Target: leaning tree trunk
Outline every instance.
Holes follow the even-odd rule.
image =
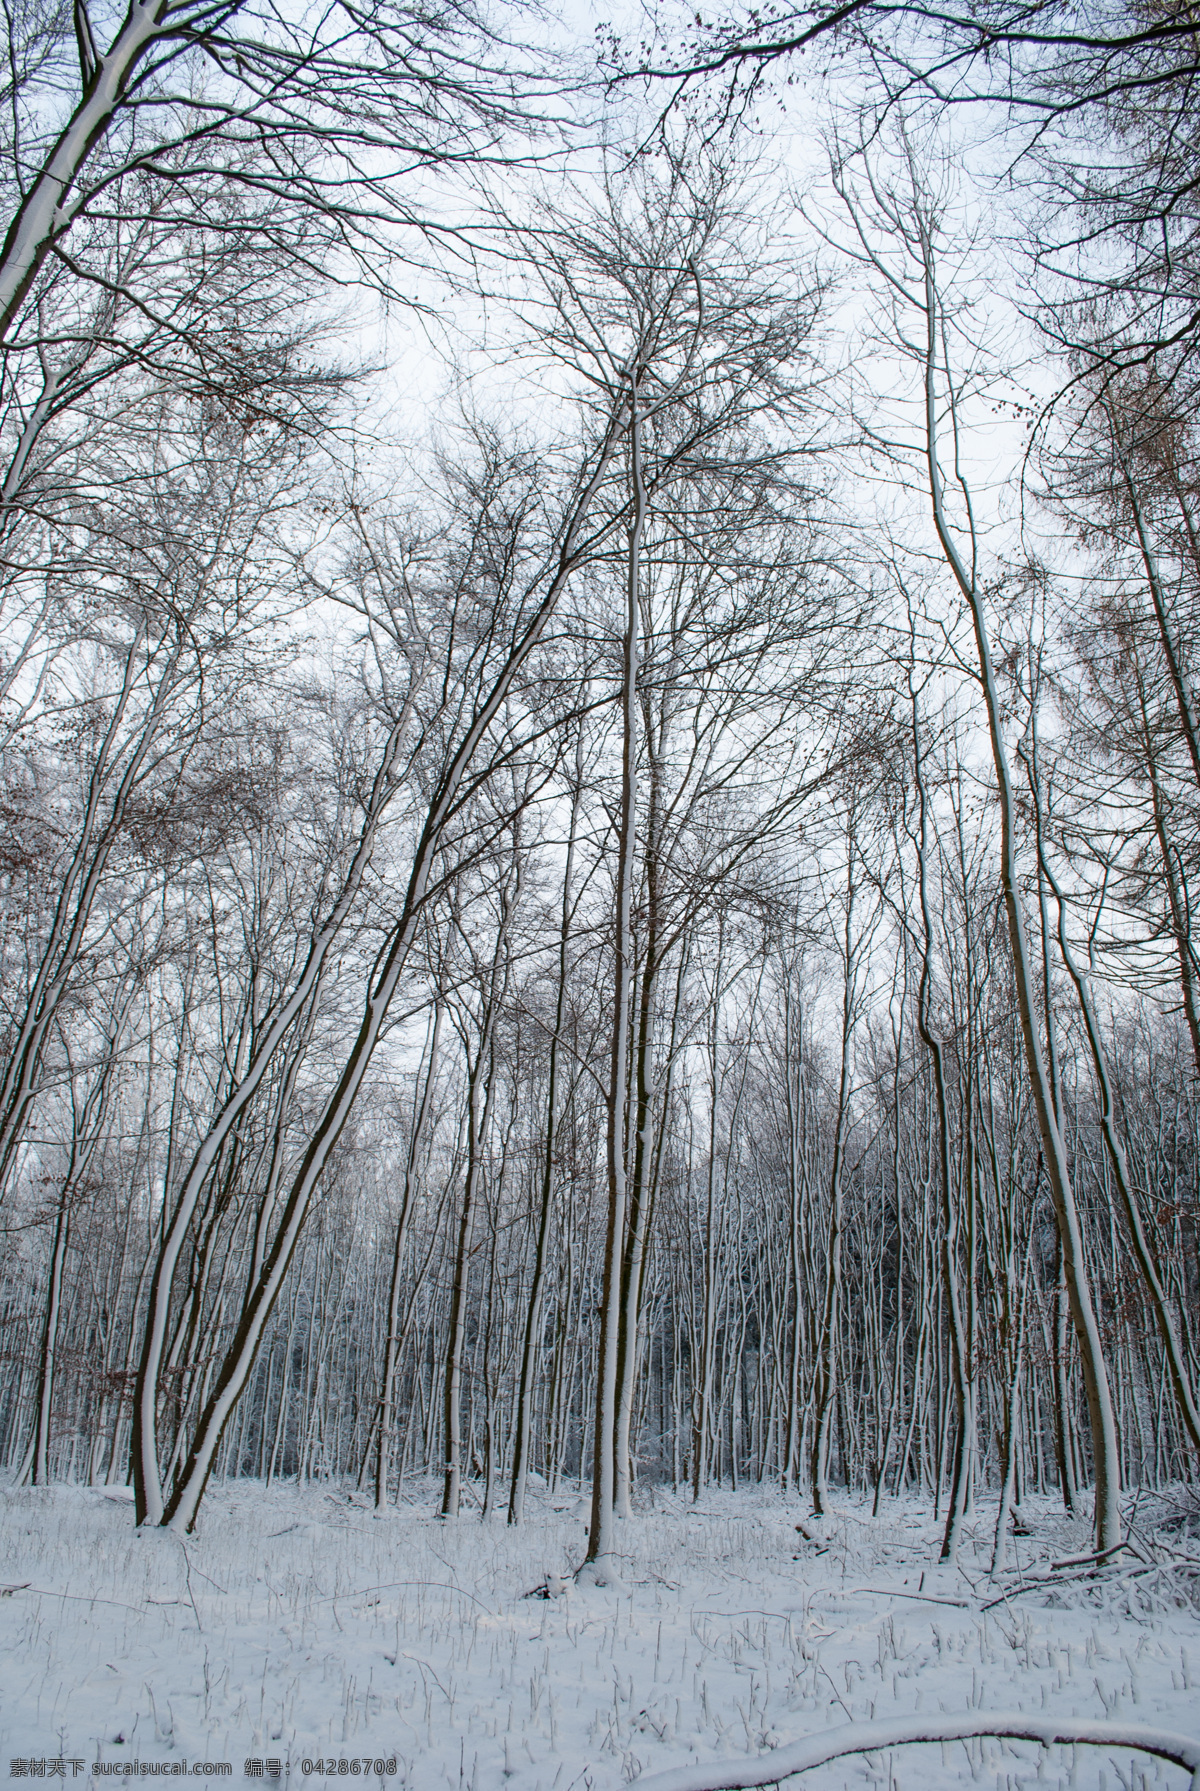
[[[596,545],[583,537],[583,528],[608,469],[620,432],[620,417],[614,409],[563,529],[552,572],[539,603],[484,693],[480,695],[436,782],[417,842],[401,908],[380,952],[367,986],[361,1023],[336,1082],[319,1112],[310,1139],[284,1201],[273,1241],[243,1302],[240,1317],[197,1426],[190,1452],[160,1520],[179,1532],[192,1529],[224,1430],[252,1371],[261,1338],[289,1268],[321,1176],[355,1104],[417,936],[437,861],[480,747],[507,698],[517,675],[538,645],[573,571]],[[155,1376],[147,1371],[142,1378],[136,1412],[144,1427],[140,1448],[135,1450],[135,1471],[157,1488],[157,1458],[153,1443]],[[171,1276],[168,1272],[159,1281],[160,1321],[165,1331]],[[188,1178],[198,1192],[208,1170],[198,1157]],[[155,1362],[161,1359],[161,1336],[148,1345]],[[230,1130],[237,1117],[222,1113],[222,1122]]]
[[[1200,1411],[1159,1269],[1145,1228],[1140,1202],[1117,1127],[1108,1063],[1088,977],[1077,965],[1066,934],[1065,903],[1061,892],[1047,867],[1047,876],[1058,904],[1060,947],[1065,965],[1075,987],[1084,1018],[1100,1102],[1101,1126],[1128,1229],[1165,1353],[1169,1376],[1181,1419],[1194,1451],[1200,1456]]]
[[[1036,996],[1017,861],[1017,801],[1003,734],[1002,708],[993,670],[983,598],[973,566],[967,567],[954,541],[946,515],[937,439],[938,379],[944,319],[936,283],[932,242],[924,218],[920,220],[926,335],[924,361],[926,461],[935,528],[946,560],[967,604],[973,628],[999,800],[1001,823],[1001,880],[1013,962],[1015,994],[1048,1181],[1062,1245],[1068,1297],[1079,1349],[1089,1414],[1095,1479],[1095,1539],[1098,1552],[1111,1550],[1121,1542],[1119,1454],[1108,1374],[1087,1272],[1083,1241],[1065,1144],[1054,1109],[1051,1086],[1036,1021]]]

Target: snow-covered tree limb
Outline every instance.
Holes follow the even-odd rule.
[[[962,1716],[915,1716],[901,1719],[849,1724],[743,1762],[723,1761],[680,1767],[637,1781],[644,1791],[749,1791],[753,1788],[774,1786],[793,1775],[846,1756],[920,1742],[965,1740],[984,1737],[1036,1741],[1042,1744],[1069,1743],[1135,1750],[1164,1758],[1191,1772],[1193,1791],[1200,1791],[1200,1741],[1182,1734],[1148,1726],[1108,1721],[1027,1717],[1012,1712],[979,1712]]]

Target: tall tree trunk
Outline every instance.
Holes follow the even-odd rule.
[[[577,738],[560,916],[556,1005],[548,1055],[546,1132],[542,1162],[540,1201],[533,1269],[523,1340],[515,1428],[508,1522],[516,1526],[522,1522],[529,1466],[535,1374],[547,1257],[547,1246],[556,1174],[556,1156],[558,1145],[559,1062],[565,1014],[571,925],[573,914],[572,892],[574,859],[583,785],[583,730],[581,724]]]
[[[647,1234],[653,1195],[651,1180],[654,1097],[653,1083],[655,1007],[659,966],[660,911],[659,906],[658,823],[660,768],[648,716],[645,732],[649,770],[644,852],[645,904],[644,944],[632,1080],[634,1115],[633,1159],[627,1232],[623,1243],[620,1292],[621,1318],[617,1349],[617,1409],[615,1435],[615,1506],[619,1517],[627,1517],[631,1510],[631,1429],[638,1361],[638,1332]]]
[[[844,1222],[844,1175],[846,1132],[849,1116],[850,1059],[857,997],[856,983],[858,949],[853,930],[856,895],[856,831],[852,811],[847,826],[847,881],[843,944],[844,977],[841,1022],[839,1076],[830,1179],[830,1218],[827,1245],[825,1288],[820,1336],[817,1349],[810,1476],[814,1514],[820,1518],[829,1508],[828,1475],[831,1424],[838,1392],[839,1326],[842,1291],[842,1238]]]
[[[974,1461],[975,1439],[973,1384],[968,1372],[966,1327],[963,1319],[959,1269],[958,1207],[951,1169],[950,1122],[942,1041],[932,1031],[930,1012],[933,946],[933,925],[928,888],[928,809],[916,690],[911,691],[914,774],[919,806],[917,845],[918,883],[924,942],[918,997],[918,1029],[932,1064],[937,1115],[939,1172],[942,1210],[942,1258],[957,1419],[953,1474],[940,1559],[954,1560]]]
[[[1160,856],[1170,927],[1175,942],[1183,1010],[1191,1041],[1196,1072],[1200,1077],[1200,992],[1197,987],[1197,968],[1190,923],[1190,907],[1179,871],[1178,852],[1168,830],[1168,799],[1160,778],[1153,729],[1147,707],[1145,685],[1139,669],[1137,673],[1138,716],[1141,747],[1150,789],[1152,822]]]
[[[511,885],[507,880],[500,897],[500,917],[488,979],[483,992],[477,1051],[469,1070],[467,1109],[467,1162],[456,1247],[444,1382],[444,1421],[445,1459],[441,1515],[449,1519],[459,1514],[462,1481],[461,1386],[472,1228],[479,1192],[496,1088],[495,1027],[512,972],[510,931],[520,897],[521,881],[520,838],[514,840],[514,868]]]
[[[70,1213],[68,1197],[60,1202],[52,1248],[35,1397],[35,1427],[31,1476],[33,1485],[42,1486],[49,1484],[49,1463],[48,1456],[62,1288],[63,1265],[70,1235]]]
[[[1066,934],[1065,904],[1061,891],[1046,868],[1058,906],[1058,934],[1063,961],[1075,987],[1085,1023],[1099,1098],[1101,1127],[1130,1236],[1167,1361],[1168,1373],[1183,1426],[1194,1449],[1200,1458],[1200,1413],[1160,1272],[1145,1229],[1140,1202],[1117,1127],[1107,1057],[1087,975],[1078,968]]]
[[[405,1163],[405,1174],[392,1258],[387,1311],[387,1324],[381,1394],[374,1502],[377,1510],[385,1509],[389,1501],[389,1486],[395,1427],[395,1380],[400,1339],[400,1307],[404,1248],[413,1211],[423,1181],[425,1152],[445,1007],[444,990],[439,986],[432,1014],[423,1065],[425,1072],[410,1134]]]
[[[1121,1542],[1119,1455],[1108,1373],[1088,1279],[1084,1248],[1065,1144],[1056,1118],[1050,1083],[1036,1021],[1036,998],[1017,860],[1016,800],[1003,732],[1002,708],[995,681],[982,594],[972,565],[969,569],[958,551],[946,516],[938,451],[938,382],[944,319],[936,284],[933,247],[924,216],[918,220],[924,269],[926,458],[935,528],[945,557],[968,607],[974,632],[1001,815],[1001,879],[1012,954],[1016,999],[1049,1187],[1063,1247],[1063,1261],[1072,1318],[1078,1342],[1089,1414],[1095,1482],[1095,1539],[1097,1551],[1109,1551]]]
[[[629,435],[632,488],[632,511],[627,557],[622,704],[622,773],[618,825],[615,899],[613,1020],[606,1121],[607,1213],[601,1296],[595,1406],[591,1512],[586,1556],[578,1577],[600,1584],[621,1582],[615,1559],[615,1463],[618,1347],[621,1321],[621,1270],[627,1214],[626,1140],[633,958],[632,910],[637,818],[638,683],[641,556],[647,506],[643,475],[638,373],[634,364],[629,372]]]

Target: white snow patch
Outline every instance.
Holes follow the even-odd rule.
[[[195,1537],[134,1533],[127,1501],[83,1488],[23,1489],[0,1493],[0,1771],[12,1759],[231,1761],[239,1785],[247,1758],[277,1758],[299,1788],[305,1760],[396,1760],[389,1786],[425,1791],[605,1791],[674,1767],[741,1761],[846,1724],[999,1711],[1200,1732],[1200,1622],[1193,1607],[1163,1596],[1152,1574],[1034,1583],[1054,1561],[1088,1553],[1088,1528],[1045,1500],[1024,1505],[1017,1567],[998,1589],[986,1578],[994,1513],[984,1505],[967,1528],[960,1571],[936,1565],[940,1533],[927,1510],[900,1502],[872,1520],[868,1507],[846,1500],[808,1543],[794,1528],[806,1512],[773,1492],[706,1492],[699,1505],[667,1493],[620,1527],[622,1592],[572,1583],[586,1540],[579,1504],[531,1485],[525,1527],[436,1519],[434,1490],[378,1520],[367,1503],[340,1491],[241,1482],[209,1490]],[[1186,1784],[1178,1767],[1126,1752],[972,1738],[840,1759],[805,1773],[805,1790],[1039,1786],[1135,1791]]]

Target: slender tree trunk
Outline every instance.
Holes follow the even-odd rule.
[[[623,1246],[620,1295],[621,1317],[617,1351],[617,1409],[615,1439],[615,1503],[618,1516],[627,1518],[631,1509],[631,1430],[638,1362],[638,1335],[646,1241],[653,1195],[651,1184],[652,1162],[654,1027],[659,962],[658,833],[659,767],[649,724],[646,736],[650,764],[644,857],[645,895],[645,940],[632,1078],[634,1110],[633,1172],[630,1191],[627,1233]]]
[[[697,1502],[708,1477],[714,1432],[713,1411],[718,1293],[718,1263],[720,1242],[716,1204],[716,1142],[720,1084],[719,1061],[719,1030],[724,961],[724,930],[723,917],[719,927],[710,1011],[709,1060],[708,1147],[706,1152],[705,1211],[701,1258],[702,1302],[698,1361],[693,1360],[693,1386],[692,1499]]]
[[[406,1153],[404,1181],[393,1251],[387,1310],[387,1328],[381,1394],[379,1443],[376,1462],[375,1509],[384,1510],[389,1502],[389,1484],[395,1432],[395,1381],[400,1334],[403,1255],[411,1217],[423,1180],[425,1151],[445,1008],[444,991],[439,987],[433,1010],[424,1063],[425,1072]]]
[[[32,1468],[32,1484],[42,1486],[49,1484],[49,1465],[48,1456],[62,1287],[63,1265],[69,1241],[70,1217],[68,1201],[64,1198],[59,1207],[52,1250],[36,1390],[35,1427]]]
[[[928,809],[918,717],[916,692],[912,696],[914,773],[919,803],[919,825],[917,841],[918,882],[924,941],[918,997],[918,1029],[932,1063],[937,1115],[939,1176],[942,1200],[942,1255],[957,1422],[953,1472],[941,1553],[942,1561],[955,1560],[974,1454],[974,1403],[968,1375],[966,1328],[963,1320],[959,1270],[958,1204],[955,1196],[951,1166],[950,1125],[943,1049],[930,1024],[930,1011],[933,945],[933,924],[929,901],[927,855]]]
[[[969,609],[973,626],[999,796],[1001,823],[1001,878],[1012,953],[1016,999],[1050,1191],[1062,1242],[1067,1289],[1078,1343],[1089,1412],[1095,1480],[1095,1538],[1097,1551],[1109,1551],[1121,1541],[1119,1456],[1108,1374],[1089,1284],[1082,1237],[1065,1145],[1055,1116],[1051,1089],[1035,1017],[1035,992],[1017,860],[1016,801],[1003,733],[1002,709],[994,677],[982,595],[973,570],[966,566],[953,540],[945,514],[937,434],[937,371],[939,366],[942,314],[935,281],[933,248],[921,221],[926,323],[925,382],[927,461],[935,527],[944,553]]]
[[[1138,1195],[1129,1170],[1126,1155],[1117,1127],[1107,1058],[1087,975],[1078,968],[1066,934],[1064,901],[1059,887],[1047,870],[1058,906],[1058,934],[1063,961],[1075,987],[1084,1018],[1100,1102],[1101,1127],[1130,1236],[1167,1361],[1168,1372],[1179,1413],[1193,1450],[1200,1456],[1200,1414],[1158,1266],[1145,1229]]]
[[[81,824],[61,886],[31,988],[23,1006],[11,1051],[0,1077],[0,1200],[4,1195],[38,1087],[45,1044],[78,964],[111,854],[121,836],[125,818],[158,732],[166,702],[174,690],[181,650],[177,645],[168,652],[149,706],[135,726],[124,768],[117,774],[121,753],[120,732],[141,670],[149,674],[159,648],[147,648],[140,632],[126,654],[121,687],[97,751],[88,785]],[[111,777],[116,777],[116,788],[108,798]]]
[[[1200,792],[1200,725],[1180,646],[1171,622],[1157,562],[1134,479],[1114,421],[1113,430],[1122,478],[1126,488],[1163,654],[1176,704],[1177,713],[1198,790]]]
[[[1190,910],[1178,872],[1177,851],[1168,832],[1168,802],[1159,775],[1143,679],[1139,672],[1137,679],[1141,743],[1150,789],[1152,822],[1160,856],[1171,930],[1175,941],[1183,1010],[1191,1041],[1196,1072],[1200,1077],[1200,997],[1197,990],[1197,970],[1190,925]]]
[[[1028,1248],[1018,1291],[1011,1374],[1004,1390],[1004,1422],[1001,1459],[1001,1485],[990,1573],[992,1577],[998,1575],[1006,1564],[1009,1528],[1013,1510],[1018,1461],[1022,1378],[1025,1360],[1025,1323],[1029,1269]]]
[[[515,888],[505,887],[501,897],[501,914],[487,986],[484,991],[477,1052],[469,1071],[467,1111],[467,1164],[457,1237],[444,1384],[445,1468],[441,1516],[451,1519],[459,1514],[462,1478],[461,1389],[472,1228],[479,1193],[496,1087],[494,1028],[511,973],[510,929],[521,891],[520,845],[515,841]]]
[[[592,1498],[587,1553],[578,1575],[598,1583],[619,1583],[614,1538],[617,1357],[621,1319],[621,1270],[627,1213],[626,1135],[633,958],[632,909],[637,816],[638,678],[641,554],[647,507],[643,475],[637,370],[630,369],[629,434],[633,500],[627,559],[626,612],[622,698],[622,776],[618,825],[615,903],[615,970],[606,1135],[608,1198],[601,1298],[595,1406]]]
[[[787,1272],[791,1323],[786,1398],[786,1425],[783,1449],[782,1480],[785,1493],[798,1481],[801,1446],[801,1382],[803,1358],[803,1285],[801,1241],[802,1210],[806,1179],[801,1163],[806,1146],[805,1115],[803,1012],[789,967],[784,994],[784,1051],[785,1111],[787,1130],[789,1215]]]
[[[681,1018],[690,953],[685,942],[679,956],[664,1079],[660,1091],[653,1084],[653,1029],[643,1030],[656,995],[658,961],[648,991],[643,978],[643,1011],[639,1027],[635,1079],[638,1118],[635,1136],[633,1192],[622,1280],[622,1346],[619,1358],[616,1469],[618,1514],[629,1515],[632,1474],[633,1417],[640,1364],[642,1314],[650,1235],[662,1172],[667,1117],[673,1093],[674,1069],[679,1048]],[[655,1128],[655,1109],[660,1119]]]
[[[856,1003],[857,947],[853,931],[856,894],[856,837],[852,815],[847,833],[847,881],[844,932],[844,975],[840,1049],[840,1065],[830,1181],[830,1221],[827,1246],[825,1295],[820,1338],[817,1350],[810,1476],[814,1514],[823,1517],[829,1508],[828,1477],[831,1423],[838,1391],[839,1322],[842,1291],[842,1239],[843,1229],[845,1136],[848,1120],[851,1047]]]
[[[583,784],[583,732],[581,727],[577,738],[560,919],[556,1005],[548,1055],[546,1136],[542,1161],[541,1194],[533,1269],[523,1340],[516,1417],[508,1522],[516,1526],[522,1522],[529,1465],[535,1374],[547,1257],[547,1246],[555,1183],[558,1142],[559,1062],[566,1004],[570,933],[573,912],[572,891],[574,858]]]
[[[314,930],[300,977],[255,1044],[243,1073],[234,1077],[232,1089],[195,1153],[172,1208],[168,1210],[169,1189],[163,1188],[163,1232],[152,1275],[134,1395],[132,1461],[137,1523],[163,1522],[164,1508],[159,1466],[158,1413],[159,1380],[164,1360],[176,1268],[204,1190],[230,1140],[293,1027],[300,1026],[300,1050],[308,1038],[303,1026],[305,1012],[315,1010],[330,953],[352,908],[373,851],[379,825],[394,792],[393,769],[407,723],[407,714],[392,727],[368,800],[355,854],[337,897],[324,921]],[[252,1349],[242,1380],[248,1375],[262,1327],[248,1324],[244,1340]],[[259,1259],[250,1280],[256,1287],[263,1278],[263,1260]],[[206,1468],[193,1502],[197,1508],[207,1474]],[[293,1048],[291,1069],[298,1067],[299,1049]]]

